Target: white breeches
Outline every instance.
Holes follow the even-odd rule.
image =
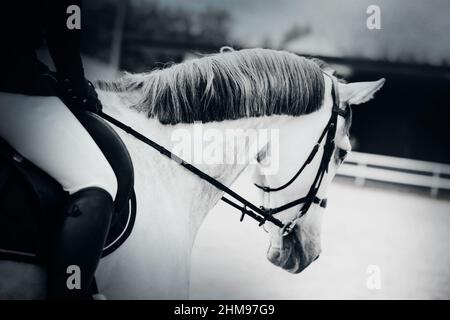
[[[88,187],[99,187],[109,192],[114,199],[117,192],[117,180],[111,167],[102,152],[85,129],[63,103],[57,97],[48,97],[30,96],[0,92],[0,136],[19,152],[23,156],[47,173],[62,185],[63,189],[71,194]]]

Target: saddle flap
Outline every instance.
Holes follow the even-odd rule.
[[[127,149],[117,132],[99,116],[93,113],[84,111],[75,113],[75,115],[94,140],[104,155],[111,166],[116,176],[118,184],[118,189],[114,204],[117,212],[123,211],[127,205],[133,189],[134,179],[134,171],[132,161]]]

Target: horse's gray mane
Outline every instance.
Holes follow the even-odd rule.
[[[126,74],[118,80],[111,82],[99,82],[98,87],[102,90],[136,92],[139,101],[132,107],[145,112],[151,117],[157,117],[163,124],[191,123],[195,121],[209,122],[277,114],[298,116],[316,111],[320,108],[324,94],[324,82],[321,68],[317,62],[288,52],[265,49],[246,49],[237,51],[230,51],[194,59],[162,69],[140,74]]]

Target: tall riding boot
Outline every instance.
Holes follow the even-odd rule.
[[[48,272],[48,298],[53,299],[88,299],[90,287],[103,249],[110,224],[113,211],[113,200],[108,192],[100,188],[93,187],[81,190],[70,196],[61,221],[58,226],[56,231],[52,249],[50,253]]]

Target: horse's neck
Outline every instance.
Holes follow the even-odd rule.
[[[192,246],[197,232],[205,216],[220,198],[222,192],[185,169],[172,160],[165,157],[155,150],[129,135],[117,129],[128,149],[132,158],[135,172],[135,187],[138,211],[134,230],[127,242],[114,254],[104,260],[99,269],[99,283],[110,297],[120,297],[124,289],[131,290],[128,295],[132,298],[142,297],[155,298],[187,298],[190,269],[190,259]],[[149,138],[173,151],[179,145],[172,137],[182,136],[193,137],[191,147],[207,147],[207,141],[194,139],[196,125],[187,125],[165,126],[141,113],[126,107],[116,94],[100,92],[99,96],[105,108],[105,112],[125,123]],[[253,154],[246,157],[249,153],[249,149],[245,142],[247,136],[238,134],[234,136],[235,144],[223,145],[229,140],[216,141],[216,150],[222,146],[226,159],[239,159],[240,161],[213,164],[191,159],[194,165],[227,186],[231,185],[248,164],[258,150],[253,150]],[[203,132],[214,128],[216,135],[223,137],[226,130],[267,129],[283,125],[287,117],[272,117],[253,119],[245,119],[204,124]],[[114,286],[104,287],[110,283],[110,275],[114,275]]]
[[[144,135],[170,150],[227,186],[230,186],[247,166],[251,157],[246,135],[241,132],[233,136],[234,144],[230,146],[226,136],[234,130],[258,129],[268,123],[268,118],[247,119],[199,124],[162,125],[156,119],[150,119],[143,113],[139,113],[132,109],[120,105],[120,100],[113,95],[107,96],[99,94],[105,106],[105,112],[115,117]],[[156,195],[154,199],[158,203],[153,203],[154,207],[143,213],[152,215],[155,224],[159,221],[157,215],[163,215],[161,221],[174,223],[171,227],[176,231],[178,237],[192,244],[196,234],[205,216],[221,197],[222,192],[180,166],[174,161],[165,157],[155,150],[132,137],[118,130],[128,148],[134,164],[137,188],[138,192],[144,190],[146,199]],[[211,160],[202,156],[202,149],[204,154],[208,154],[207,148],[211,149],[211,134],[224,138],[214,140],[214,153],[221,149],[225,152],[222,156],[226,163],[221,162],[219,157]],[[189,153],[180,152],[180,145],[183,151],[189,150]],[[187,143],[189,148],[185,148]]]

